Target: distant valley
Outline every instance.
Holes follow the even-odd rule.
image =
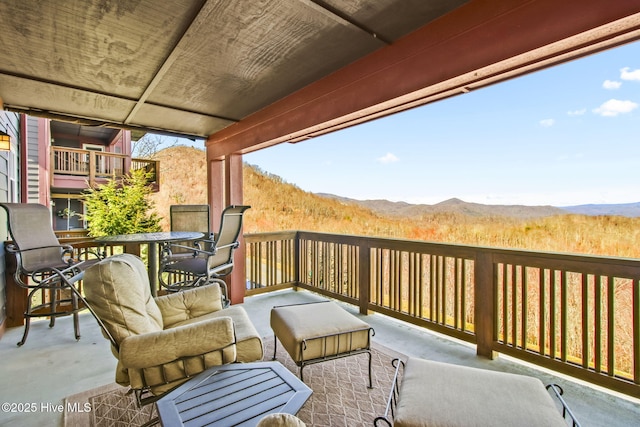
[[[457,198],[453,198],[433,205],[423,204],[412,204],[405,202],[394,202],[386,200],[357,200],[325,193],[319,193],[320,196],[337,200],[342,203],[359,205],[379,214],[384,215],[403,217],[417,217],[437,213],[457,213],[476,217],[491,216],[499,216],[524,219],[529,219],[568,214],[577,214],[593,216],[606,215],[633,217],[640,217],[640,203],[618,204],[590,204],[560,207],[548,206],[504,205],[490,205],[466,202]]]

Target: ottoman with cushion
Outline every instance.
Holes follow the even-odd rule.
[[[342,357],[364,353],[369,353],[369,388],[372,387],[371,372],[370,334],[373,330],[368,324],[349,313],[333,302],[329,301],[318,302],[274,307],[271,311],[270,323],[275,336],[273,360],[276,358],[277,344],[278,339],[300,369],[300,377],[303,381],[303,369],[305,365]]]
[[[478,426],[524,426],[566,427],[566,422],[542,382],[537,378],[521,375],[486,370],[431,361],[410,357],[406,363],[399,391],[393,421],[394,427],[410,427],[433,426],[447,427]],[[380,417],[375,420],[375,425],[392,425],[386,417]]]

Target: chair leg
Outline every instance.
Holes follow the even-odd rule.
[[[27,305],[26,310],[24,314],[25,325],[22,339],[16,344],[21,347],[26,341],[29,332],[30,326],[32,308],[31,305],[33,295],[35,291],[28,292],[27,301]]]
[[[159,416],[154,414],[157,412],[157,408],[155,403],[153,403],[149,415],[149,421],[145,422],[141,427],[148,427],[160,424]]]
[[[369,358],[368,363],[369,383],[368,387],[369,389],[373,389],[372,382],[372,355],[371,351],[367,351],[368,357]]]
[[[79,313],[78,315],[79,309],[79,305],[77,295],[73,292],[71,292],[72,307],[73,311],[74,331],[75,336],[76,340],[79,340],[81,336],[80,334]]]
[[[80,333],[79,316],[77,311],[73,314],[74,328],[74,332],[76,340],[79,340],[81,337]]]
[[[56,312],[57,304],[57,297],[58,295],[56,290],[54,289],[49,289],[50,303],[50,311],[52,314]],[[52,315],[50,318],[49,327],[52,328],[55,326],[56,316]],[[46,291],[42,290],[43,294]]]
[[[21,340],[17,343],[17,346],[21,346],[25,343],[29,332],[31,316],[25,316],[25,326],[23,336]]]
[[[274,333],[274,351],[272,360],[276,360],[277,343],[277,338]]]

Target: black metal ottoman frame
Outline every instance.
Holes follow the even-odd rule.
[[[372,355],[370,350],[371,344],[371,336],[375,336],[375,330],[371,327],[360,329],[315,337],[302,340],[300,344],[300,355],[307,347],[307,343],[316,340],[323,340],[323,356],[317,358],[295,362],[300,369],[300,379],[304,382],[303,373],[304,367],[308,365],[355,355],[364,353],[368,353],[368,365],[369,383],[368,388],[373,388],[372,383]],[[348,335],[349,343],[349,348],[351,348],[354,333],[362,332],[363,331],[368,331],[367,336],[367,344],[365,348],[334,354],[327,354],[327,339],[333,337],[337,337],[336,348],[340,349],[340,340],[341,336]],[[274,332],[274,349],[273,360],[276,360],[277,343],[278,339]]]

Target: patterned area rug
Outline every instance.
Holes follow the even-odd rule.
[[[372,377],[373,389],[368,389],[368,356],[364,354],[357,355],[307,366],[304,370],[305,382],[314,392],[297,415],[308,426],[329,427],[347,427],[372,426],[374,418],[383,414],[394,373],[391,360],[396,357],[407,358],[402,355],[374,343],[372,347]],[[77,411],[65,413],[65,427],[120,427],[142,425],[155,415],[155,408],[151,405],[141,410],[137,408],[133,394],[128,393],[128,389],[115,384],[111,384],[68,397],[65,401],[65,408],[83,408],[87,402],[92,410],[87,412]],[[280,344],[278,348],[277,360],[299,377],[299,369]],[[271,360],[273,353],[273,339],[265,339],[265,360]]]

